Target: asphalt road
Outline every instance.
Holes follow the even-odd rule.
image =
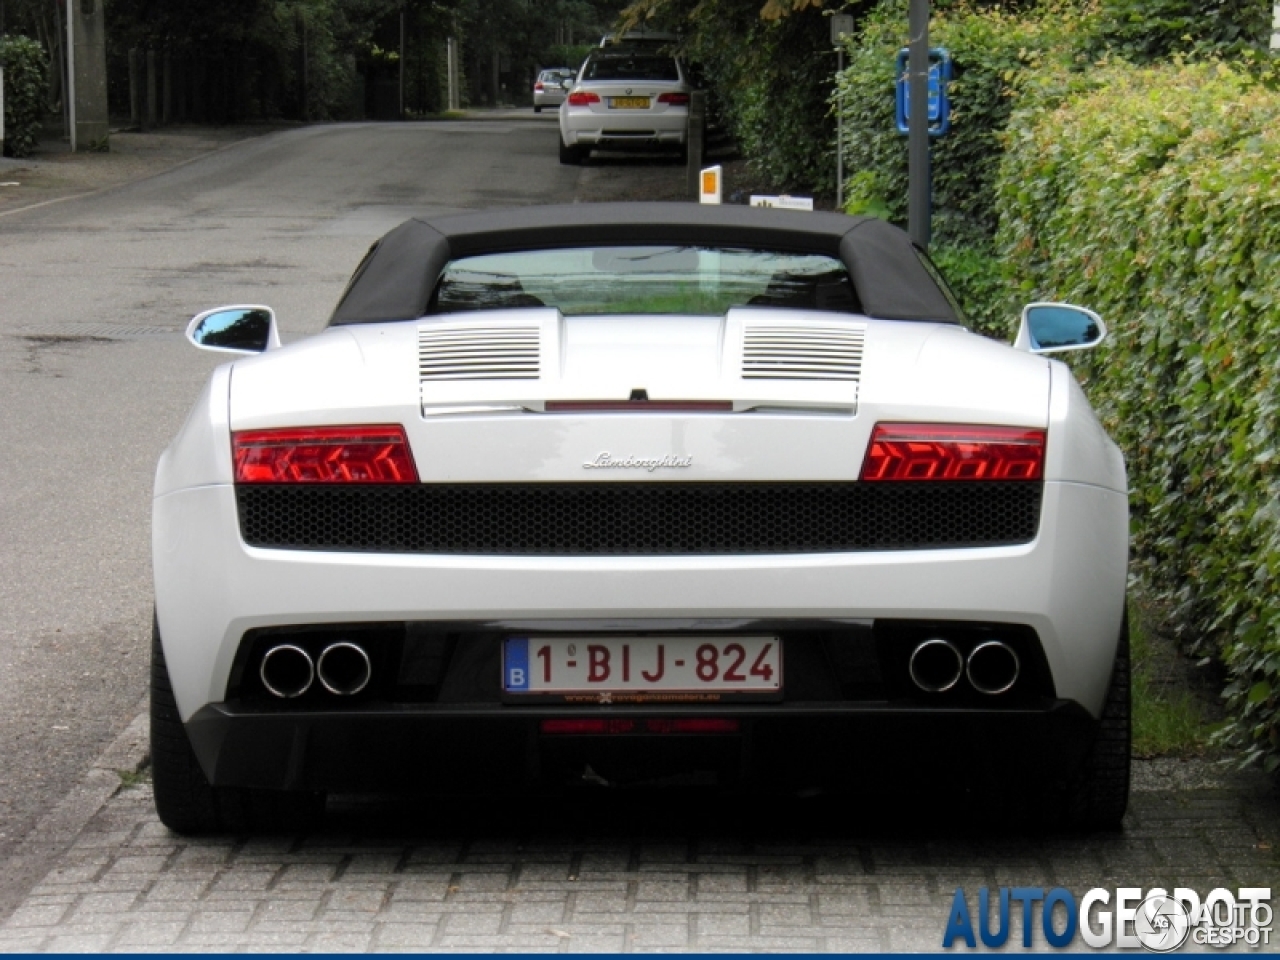
[[[218,358],[192,349],[178,335],[195,311],[225,303],[266,303],[277,310],[286,340],[321,328],[353,268],[373,240],[412,213],[572,200],[581,171],[558,166],[554,122],[513,121],[308,127],[251,139],[150,179],[90,196],[0,216],[0,548],[0,862],[137,713],[144,697],[150,616],[149,502],[154,463]],[[0,907],[10,879],[0,875]]]

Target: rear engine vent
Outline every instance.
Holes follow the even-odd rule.
[[[772,379],[858,382],[860,378],[865,332],[865,326],[833,327],[752,324],[745,327],[744,334],[742,375],[743,379]]]
[[[540,328],[537,324],[481,327],[446,327],[424,326],[419,329],[420,381],[465,380],[511,380],[538,379],[540,375]]]

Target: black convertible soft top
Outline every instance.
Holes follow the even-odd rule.
[[[957,313],[926,267],[905,232],[879,219],[828,213],[686,203],[603,203],[513,208],[408,220],[378,240],[357,270],[331,318],[331,325],[416,319],[423,316],[446,263],[461,257],[512,251],[610,245],[675,244],[729,247],[821,254],[840,259],[850,272],[860,303],[869,317],[960,323]]]

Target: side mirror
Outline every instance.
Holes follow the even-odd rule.
[[[564,79],[561,83],[562,88],[566,91],[570,91],[575,84],[575,78],[570,77]]]
[[[222,307],[200,313],[193,318],[187,327],[186,336],[195,346],[209,350],[242,354],[253,354],[279,347],[281,343],[274,312],[270,307],[250,305]]]
[[[1093,348],[1105,338],[1107,330],[1099,314],[1085,308],[1063,303],[1033,303],[1024,307],[1014,348],[1037,354],[1047,354]]]

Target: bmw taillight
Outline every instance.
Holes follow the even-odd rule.
[[[600,102],[600,97],[595,93],[584,91],[575,91],[568,96],[568,103],[572,106],[587,106],[591,104]]]
[[[659,95],[657,99],[659,103],[675,105],[688,105],[690,101],[690,95],[686,93],[668,92]]]
[[[1010,427],[930,424],[887,423],[876,425],[861,471],[861,481],[1036,481],[1042,479],[1046,432],[1042,430]]]
[[[338,427],[295,428],[242,431],[232,434],[235,482],[243,484],[355,484],[359,483],[406,484],[419,482],[416,469],[403,427],[399,425],[359,425]]]

